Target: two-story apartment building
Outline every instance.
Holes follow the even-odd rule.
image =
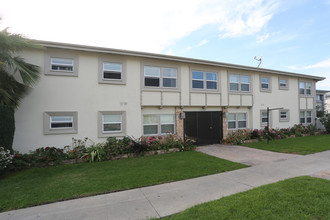
[[[88,137],[95,142],[102,142],[112,136],[118,137],[129,136],[137,137],[172,133],[178,136],[194,139],[199,143],[218,143],[230,130],[262,128],[267,124],[266,108],[284,108],[278,111],[272,111],[270,117],[270,126],[276,128],[287,128],[299,123],[308,124],[315,122],[315,83],[324,78],[314,76],[210,61],[148,53],[51,42],[40,42],[46,49],[25,50],[22,54],[26,61],[41,66],[41,79],[32,91],[23,101],[16,113],[16,131],[13,145],[15,149],[25,152],[43,146],[52,146],[61,147],[71,144],[71,139]]]

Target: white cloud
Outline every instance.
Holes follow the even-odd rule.
[[[322,68],[330,68],[330,57],[329,59],[319,62],[315,64],[304,66],[289,66],[290,69],[299,70],[317,69]]]
[[[208,24],[212,24],[218,26],[220,37],[238,37],[257,33],[265,27],[275,12],[278,0],[263,1],[265,0],[234,0],[230,1],[224,0],[168,0],[164,1],[144,0],[137,1],[133,0],[110,1],[102,0],[86,1],[70,0],[59,0],[52,2],[41,0],[31,0],[27,1],[15,0],[0,0],[0,16],[4,17],[2,25],[11,27],[11,31],[36,39],[91,45],[159,53],[177,41]]]
[[[187,50],[191,50],[191,49],[200,47],[208,43],[208,41],[204,39],[205,40],[203,40],[197,44],[192,46],[187,47]]]
[[[270,35],[268,34],[264,34],[266,35],[257,36],[257,43],[261,43],[267,39],[268,39]]]

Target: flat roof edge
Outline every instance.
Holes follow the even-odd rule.
[[[227,63],[198,59],[190,58],[175,56],[143,52],[125,50],[108,48],[93,46],[80,45],[74,44],[56,42],[37,40],[33,40],[45,47],[76,50],[91,52],[108,53],[120,55],[134,56],[139,57],[159,59],[171,61],[199,64],[216,66],[220,67],[238,69],[243,70],[260,72],[269,73],[291,76],[312,79],[319,81],[324,80],[326,77],[322,77],[297,73],[276,70],[270,69],[259,68],[241,65]]]

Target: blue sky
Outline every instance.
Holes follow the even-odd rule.
[[[60,0],[56,1],[36,0],[0,0],[0,16],[2,20],[0,28],[9,27],[11,32],[20,33],[29,38],[53,41],[106,47],[158,53],[252,66],[257,66],[258,62],[254,60],[254,56],[262,56],[263,61],[260,67],[321,76],[329,78],[317,84],[317,89],[330,90],[330,4],[330,0],[224,0],[169,0],[165,1],[147,0],[95,1]]]

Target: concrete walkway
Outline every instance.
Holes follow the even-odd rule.
[[[300,155],[294,154],[280,153],[262,150],[251,148],[239,146],[232,145],[228,145],[214,144],[216,145],[211,145],[199,147],[196,150],[207,154],[228,160],[244,164],[251,166],[259,165],[277,161],[285,160],[290,158],[299,157],[303,157]]]
[[[197,204],[214,200],[233,194],[244,191],[263,185],[294,177],[305,175],[316,175],[322,173],[328,173],[330,170],[330,151],[325,151],[320,153],[304,156],[299,156],[283,160],[266,163],[260,165],[224,173],[165,184],[96,196],[60,202],[29,208],[0,213],[0,220],[6,220],[13,219],[17,220],[42,219],[77,219],[81,220],[86,219],[113,219],[117,220],[124,219],[147,219],[153,217],[162,217],[177,213]]]

